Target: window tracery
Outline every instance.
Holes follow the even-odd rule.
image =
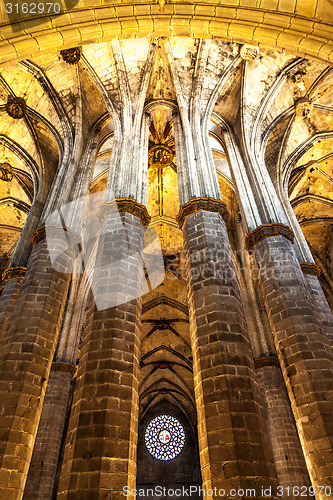
[[[170,415],[159,415],[152,420],[148,425],[145,432],[145,443],[149,452],[154,458],[165,461],[172,460],[180,454],[185,444],[185,432],[183,427],[179,421],[174,417]]]

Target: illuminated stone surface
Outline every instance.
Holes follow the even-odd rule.
[[[332,236],[333,172],[332,47],[331,1],[310,2],[221,5],[201,3],[77,4],[71,13],[47,18],[36,26],[34,15],[12,31],[2,10],[0,53],[0,165],[10,164],[12,179],[0,179],[0,271],[28,268],[24,276],[4,272],[0,306],[0,483],[0,497],[8,500],[85,499],[122,500],[124,486],[159,484],[170,487],[191,482],[206,488],[258,488],[256,499],[265,498],[259,488],[279,485],[332,487],[332,427],[333,243]],[[58,241],[59,267],[52,267],[44,232],[32,249],[32,235],[45,224],[45,218],[72,201],[97,195],[60,224],[58,233],[65,235],[64,224],[83,240],[70,249],[66,238]],[[123,274],[117,282],[113,271],[97,268],[103,295],[119,297],[130,283],[134,291],[136,272],[147,286],[140,297],[99,310],[89,287],[91,263],[107,264],[111,249],[118,257]],[[151,243],[150,265],[157,261],[156,232],[161,242],[164,282],[153,285],[159,269],[143,270],[144,251]],[[27,109],[19,120],[5,112],[9,96],[24,96]],[[100,207],[115,207],[115,198],[124,200],[116,228],[111,209],[98,221]],[[59,50],[81,46],[73,65],[65,63]],[[284,232],[272,231],[246,245],[247,235],[260,233],[259,228],[284,228]],[[148,426],[164,414],[174,423],[165,428]],[[180,229],[176,217],[183,206],[197,207],[186,214]],[[72,262],[82,248],[88,249],[91,261]],[[146,207],[151,218],[141,217],[135,207]],[[221,216],[214,206],[225,207]]]

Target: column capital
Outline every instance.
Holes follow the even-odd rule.
[[[294,234],[290,227],[284,224],[280,223],[270,223],[261,225],[251,232],[246,235],[245,242],[245,248],[250,251],[258,243],[262,240],[268,237],[276,236],[280,235],[284,237],[293,243],[294,239]]]
[[[151,218],[149,215],[146,207],[135,200],[130,198],[117,198],[113,200],[105,202],[101,207],[98,213],[99,222],[103,222],[107,215],[117,210],[120,212],[127,212],[135,216],[139,217],[141,221],[143,226],[148,226],[150,222]]]
[[[280,368],[280,364],[279,360],[277,356],[265,356],[260,358],[254,359],[254,364],[256,369],[267,366],[275,366],[279,368]]]
[[[27,268],[25,267],[10,267],[5,270],[2,275],[2,282],[5,283],[10,280],[17,279],[23,279],[25,275]]]
[[[187,217],[202,210],[212,212],[219,213],[223,220],[226,222],[229,214],[226,204],[222,201],[217,199],[206,197],[198,197],[190,200],[186,203],[180,207],[180,209],[176,218],[178,225],[182,228],[184,224]]]
[[[46,234],[50,238],[66,238],[71,244],[76,245],[80,242],[80,238],[78,234],[75,233],[68,228],[63,226],[51,225],[43,225],[35,231],[32,237],[32,241],[33,247],[37,245],[40,241],[46,238]]]
[[[301,261],[300,266],[304,274],[306,274],[313,275],[318,277],[321,275],[321,271],[318,265],[314,263],[302,262]]]
[[[76,366],[70,363],[64,362],[60,362],[56,361],[52,363],[51,367],[51,371],[61,371],[70,374],[70,376],[73,378],[75,376],[76,372]]]

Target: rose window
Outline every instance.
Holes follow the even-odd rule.
[[[147,427],[145,433],[145,442],[148,450],[153,457],[159,460],[163,460],[165,461],[174,459],[181,452],[185,442],[185,432],[183,427],[179,421],[175,417],[168,415],[159,415],[150,422]]]

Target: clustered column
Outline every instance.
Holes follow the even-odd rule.
[[[266,420],[273,453],[274,461],[280,492],[289,492],[288,499],[293,500],[298,498],[297,488],[301,491],[305,498],[312,498],[309,489],[310,485],[309,478],[290,403],[281,371],[268,319],[262,301],[262,295],[258,289],[258,270],[250,255],[245,253],[242,260],[243,272],[239,270],[238,277],[241,283],[241,290],[247,323],[249,327],[252,348],[255,359],[255,366]],[[295,486],[295,497],[292,491]]]
[[[313,296],[324,328],[331,344],[333,347],[333,314],[329,304],[324,293],[321,285],[319,279],[321,272],[318,266],[313,263],[301,262],[300,265],[307,282],[308,286],[309,286]]]
[[[59,499],[73,499],[79,496],[117,500],[123,499],[123,487],[135,488],[136,474],[136,454],[138,410],[139,333],[141,317],[141,300],[143,272],[143,224],[150,222],[145,208],[133,200],[117,199],[104,204],[100,212],[102,223],[94,272],[91,285],[92,291],[89,297],[85,331],[83,335],[80,360],[66,443],[58,495]]]
[[[291,231],[282,224],[262,225],[247,236],[248,241],[253,248],[259,266],[263,290],[274,335],[275,342],[296,422],[312,483],[317,489],[321,486],[332,486],[332,426],[333,410],[331,396],[332,390],[331,383],[333,372],[333,354],[329,339],[313,304],[313,297],[307,287],[304,277],[293,248]],[[318,498],[325,498],[323,494]]]
[[[34,245],[27,264],[27,270],[16,300],[15,313],[7,329],[3,334],[0,347],[0,397],[3,407],[0,417],[0,454],[1,466],[0,497],[18,500],[22,497],[36,433],[44,398],[45,391],[56,344],[69,284],[76,240],[75,234],[67,232],[65,239],[63,229],[53,226],[52,232],[55,249],[60,256],[58,263],[63,272],[55,269],[51,262],[47,243],[45,226],[36,231]]]
[[[181,208],[178,218],[184,232],[184,243],[188,256],[188,288],[190,312],[190,325],[192,345],[195,393],[198,416],[198,431],[200,456],[203,484],[210,498],[216,498],[208,491],[215,488],[227,491],[233,488],[255,488],[257,498],[264,498],[261,488],[276,487],[275,470],[264,420],[258,385],[254,368],[253,357],[246,327],[245,319],[225,224],[223,219],[226,215],[225,204],[219,200],[198,198],[191,200]],[[243,498],[241,494],[234,498]]]
[[[284,488],[280,491],[289,492],[288,499],[293,500],[300,498],[296,491],[302,491],[304,498],[313,498],[309,491],[310,483],[309,478],[293,415],[282,375],[278,358],[273,357],[262,357],[255,360],[257,375],[262,397],[267,421],[279,486]],[[295,486],[295,495],[292,493]]]
[[[30,465],[23,497],[24,500],[38,500],[51,499],[54,487],[56,476],[60,451],[67,413],[72,377],[74,376],[76,369],[72,363],[54,361],[51,366],[51,370],[45,394],[44,402],[42,410]]]
[[[281,367],[312,485],[319,499],[325,498],[324,491],[320,492],[323,486],[332,486],[333,475],[332,436],[333,417],[332,394],[333,354],[328,335],[317,306],[304,276],[293,246],[294,234],[287,224],[288,220],[283,207],[277,195],[264,163],[258,164],[246,137],[242,137],[242,144],[240,148],[231,131],[227,130],[223,132],[228,141],[228,156],[234,179],[238,201],[248,232],[245,240],[246,248],[252,250],[259,269],[261,288]]]

